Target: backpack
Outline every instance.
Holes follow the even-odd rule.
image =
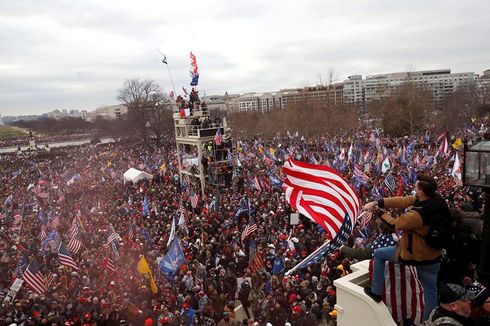
[[[414,209],[422,216],[424,226],[429,224],[429,231],[423,238],[427,245],[433,249],[438,250],[445,249],[453,237],[452,222],[452,218],[447,205],[440,195],[436,195],[435,197],[423,202],[417,202],[422,205]]]
[[[432,220],[429,225],[430,225],[427,235],[423,237],[424,240],[428,246],[436,250],[440,250],[445,249],[451,240],[453,235],[451,221],[452,223],[450,216],[445,216],[441,214],[437,214],[433,216]]]

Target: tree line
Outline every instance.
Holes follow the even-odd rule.
[[[396,93],[390,94],[376,101],[372,101],[362,108],[349,105],[335,105],[310,99],[307,94],[303,94],[299,100],[283,109],[264,112],[234,112],[228,114],[233,134],[247,137],[285,135],[288,131],[293,132],[298,131],[302,134],[308,136],[324,134],[336,134],[346,131],[352,131],[356,128],[380,128],[386,135],[399,136],[405,136],[424,132],[428,129],[433,129],[451,132],[469,123],[475,118],[490,116],[490,87],[480,91],[472,84],[460,87],[439,102],[434,102],[433,95],[428,87],[408,81],[399,86]]]
[[[217,113],[226,115],[231,126],[233,135],[246,137],[261,136],[267,137],[299,131],[302,135],[309,136],[324,134],[335,134],[352,131],[357,128],[370,127],[380,127],[387,135],[402,136],[424,132],[428,128],[434,128],[450,132],[470,122],[472,118],[488,116],[490,111],[490,89],[478,90],[472,85],[461,87],[441,101],[439,107],[434,107],[431,91],[427,87],[408,81],[398,87],[397,92],[376,101],[370,102],[363,108],[321,102],[311,99],[306,93],[285,108],[264,112],[247,112]],[[120,118],[113,120],[98,116],[91,122],[71,117],[59,119],[45,118],[33,121],[17,121],[13,125],[40,133],[53,134],[91,133],[99,137],[110,136],[118,141],[124,138],[150,140],[160,144],[165,137],[173,137],[174,130],[172,114],[172,100],[164,95],[160,87],[152,80],[127,79],[117,93],[117,100],[128,108],[128,113]]]

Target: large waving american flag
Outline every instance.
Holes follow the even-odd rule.
[[[40,269],[39,264],[36,259],[33,259],[27,268],[23,275],[23,279],[28,285],[32,289],[38,294],[42,294],[46,292],[48,286],[47,281],[45,276]]]
[[[355,225],[360,209],[360,201],[356,193],[347,181],[345,181],[337,171],[329,167],[318,165],[314,165],[303,162],[295,161],[290,158],[283,166],[283,171],[286,176],[283,187],[287,200],[292,207],[300,213],[306,216],[321,226],[327,233],[331,239],[335,239],[337,234],[343,232],[344,218],[351,218],[350,225]]]

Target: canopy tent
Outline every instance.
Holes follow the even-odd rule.
[[[131,182],[136,183],[139,181],[143,179],[152,179],[153,175],[150,174],[133,168],[130,168],[123,174],[125,183],[127,181],[133,181]]]

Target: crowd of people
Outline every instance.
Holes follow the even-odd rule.
[[[327,240],[327,233],[315,223],[302,216],[297,223],[290,223],[292,210],[281,188],[284,177],[281,167],[288,158],[334,167],[351,183],[363,203],[390,196],[411,194],[417,173],[431,174],[438,182],[438,191],[458,218],[457,222],[470,238],[477,240],[481,234],[482,196],[479,190],[462,187],[452,170],[455,160],[462,159],[462,148],[457,139],[477,140],[487,121],[467,126],[453,135],[445,136],[432,132],[400,138],[388,137],[374,130],[359,131],[350,135],[320,136],[307,139],[297,134],[267,139],[233,139],[233,151],[226,157],[234,168],[232,187],[210,188],[194,202],[190,199],[200,190],[192,180],[179,178],[175,142],[169,139],[161,148],[140,144],[115,143],[100,145],[86,145],[53,152],[51,158],[33,153],[7,154],[1,157],[0,274],[0,299],[4,302],[0,310],[0,324],[13,325],[334,325],[336,320],[334,280],[350,273],[351,263],[371,256],[380,236],[397,234],[395,229],[382,226],[377,218],[359,221],[345,246],[328,254],[320,261],[286,276],[288,271]],[[441,272],[447,282],[461,284],[464,278],[474,278],[478,259],[477,246],[471,244],[472,255],[462,254],[459,247],[449,251]],[[159,262],[168,252],[168,241],[174,220],[179,220],[175,234],[183,249],[185,261],[172,276],[161,271]],[[134,183],[125,181],[122,175],[131,166],[149,173],[154,177]],[[70,267],[59,259],[60,246],[67,246],[75,266]],[[33,287],[26,274],[45,277],[46,288]],[[139,272],[138,266],[144,256],[153,274]],[[11,287],[17,278],[25,280],[11,301]],[[244,236],[244,229],[254,222],[258,228]],[[240,305],[247,317],[242,317],[237,309]]]
[[[79,133],[77,134],[53,135],[36,135],[36,142],[39,144],[45,144],[70,141],[75,141],[91,139],[91,133]],[[29,145],[29,137],[20,137],[19,138],[0,140],[0,148],[5,147],[14,147],[25,146]]]

